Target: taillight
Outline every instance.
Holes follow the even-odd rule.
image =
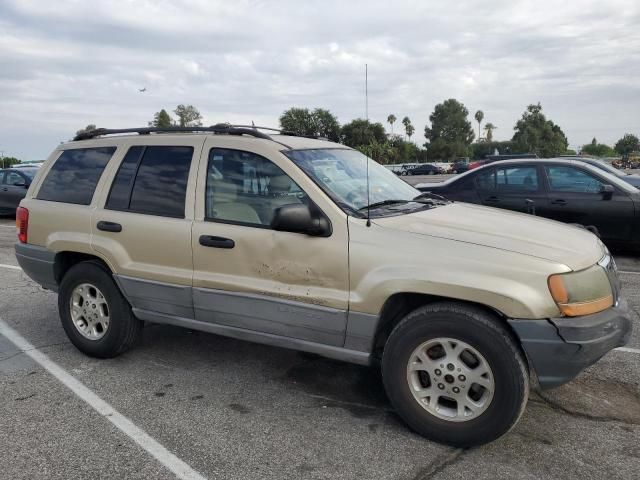
[[[29,216],[29,212],[27,208],[22,207],[18,207],[16,211],[16,224],[18,239],[21,243],[27,243],[27,237]]]

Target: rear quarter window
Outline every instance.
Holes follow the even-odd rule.
[[[85,205],[90,205],[97,184],[107,164],[116,150],[116,147],[98,147],[94,148],[72,149],[63,151],[49,171],[38,192],[36,198],[42,200]]]

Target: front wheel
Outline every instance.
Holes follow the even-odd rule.
[[[460,303],[443,302],[424,306],[407,315],[392,332],[384,349],[382,363],[383,380],[387,394],[396,411],[413,430],[430,439],[457,447],[468,447],[493,441],[507,432],[517,423],[527,403],[529,388],[529,375],[523,356],[513,338],[494,316],[479,308]]]

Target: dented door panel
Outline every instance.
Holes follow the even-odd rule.
[[[247,142],[245,149],[256,153],[270,160],[294,180],[327,216],[332,223],[332,234],[328,237],[316,237],[304,234],[276,231],[269,228],[205,220],[205,197],[208,156],[211,148],[225,148],[225,138],[207,140],[200,165],[196,190],[196,217],[192,230],[194,309],[197,320],[332,345],[343,346],[348,306],[348,238],[346,217],[336,213],[329,200],[283,155],[274,156],[271,149],[260,150],[260,145],[255,142]],[[208,237],[205,243],[214,245],[202,245],[201,236]],[[232,147],[238,149],[237,138]]]

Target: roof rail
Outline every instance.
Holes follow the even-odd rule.
[[[261,127],[254,127],[238,126],[227,124],[218,124],[207,127],[150,127],[136,128],[114,129],[100,128],[80,133],[75,136],[73,141],[86,140],[107,135],[131,133],[137,133],[141,135],[147,135],[153,133],[177,133],[200,132],[208,132],[218,134],[241,135],[248,135],[269,140],[273,140],[268,134],[258,131]],[[276,129],[267,129],[277,131]]]

